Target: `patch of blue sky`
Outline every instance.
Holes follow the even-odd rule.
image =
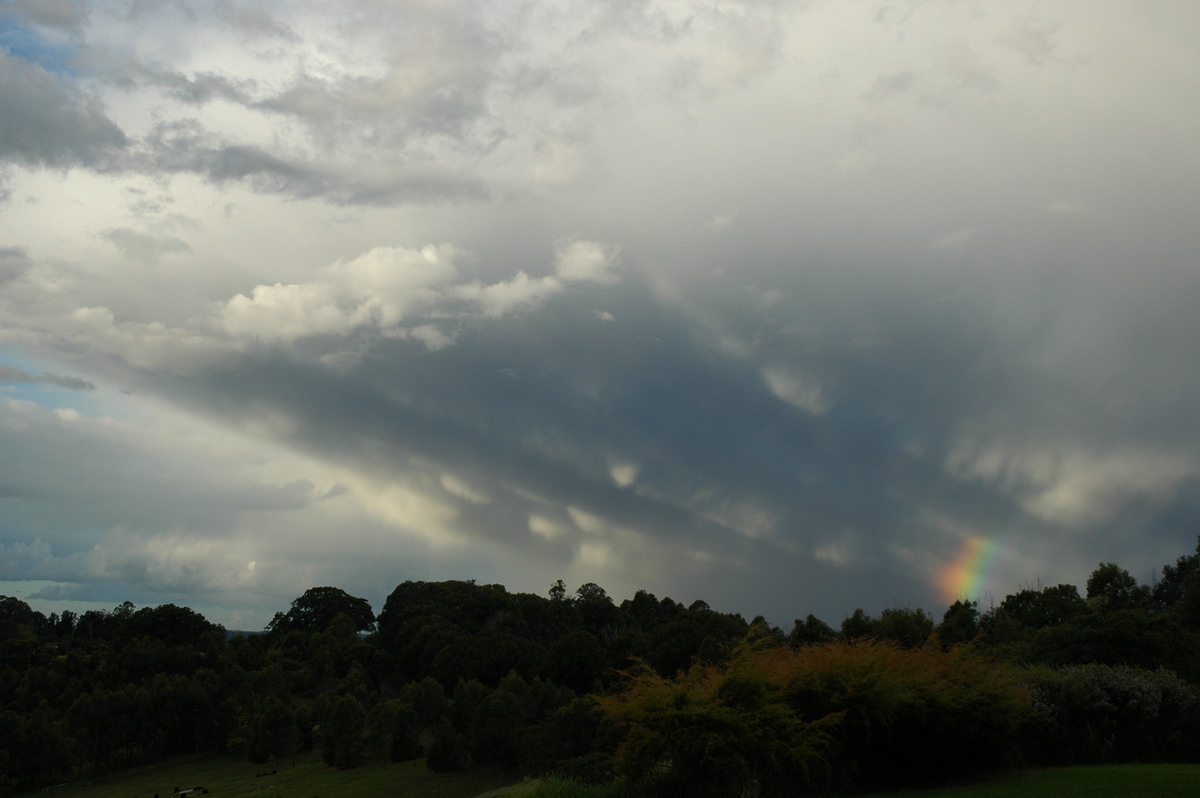
[[[70,369],[44,363],[10,350],[0,349],[0,393],[17,399],[33,402],[50,410],[72,409],[84,415],[97,417],[109,414],[108,399],[90,380],[77,374]],[[76,383],[80,387],[69,387]]]
[[[77,77],[81,74],[70,65],[77,49],[65,41],[55,41],[36,28],[21,24],[10,17],[0,14],[0,46],[9,54],[40,65],[46,71],[65,77]]]

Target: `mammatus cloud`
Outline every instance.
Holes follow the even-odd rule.
[[[14,1],[0,6],[0,451],[0,571],[46,601],[175,602],[263,622],[312,584],[337,584],[379,602],[401,579],[471,578],[541,592],[555,579],[602,584],[618,597],[642,588],[786,623],[811,611],[833,623],[856,607],[922,606],[934,613],[950,589],[943,575],[972,551],[993,551],[991,579],[970,589],[997,597],[1030,581],[1081,581],[1099,560],[1120,562],[1142,579],[1192,546],[1200,495],[1195,477],[1200,228],[1194,224],[1197,110],[1195,8],[1115,2],[1102,15],[1069,3],[1011,12],[946,2],[868,7],[854,4],[586,2],[485,6],[475,3],[83,3]]]

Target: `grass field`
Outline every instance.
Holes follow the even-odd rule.
[[[1200,795],[1200,765],[1169,765],[1122,765],[1032,769],[1006,774],[986,783],[934,789],[884,793],[859,798],[1007,798],[1025,798],[1029,796],[1053,796],[1057,798],[1184,798]]]
[[[393,798],[397,796],[418,796],[422,798],[476,798],[480,796],[514,798],[611,798],[621,792],[612,788],[588,787],[555,779],[515,784],[511,774],[433,774],[422,761],[369,765],[345,771],[328,768],[314,754],[299,758],[297,764],[259,765],[228,757],[197,757],[129,771],[109,779],[65,786],[38,794],[66,798],[152,798],[156,793],[162,798],[168,798],[176,787],[184,790],[201,786],[208,788],[212,798]],[[1123,765],[1035,769],[1006,774],[988,782],[934,789],[879,793],[856,798],[1026,798],[1030,796],[1054,796],[1058,798],[1190,798],[1200,795],[1200,765]]]
[[[1040,798],[1048,796],[1056,798],[1192,798],[1200,795],[1200,765],[1122,765],[1108,766],[1032,769],[1007,774],[987,782],[932,789],[889,792],[852,796],[858,798]],[[539,785],[513,794],[512,798],[623,798],[623,791],[609,787],[588,787],[550,777]]]
[[[174,789],[208,788],[212,798],[238,798],[244,796],[267,798],[392,798],[396,796],[418,796],[432,798],[472,798],[512,785],[514,779],[511,775],[491,774],[435,774],[428,770],[423,760],[394,764],[371,764],[349,770],[330,769],[315,754],[299,757],[295,766],[289,761],[279,764],[253,764],[242,758],[208,756],[173,760],[167,763],[126,771],[107,779],[89,780],[34,794],[59,798],[152,798],[156,793],[162,798],[171,798]]]

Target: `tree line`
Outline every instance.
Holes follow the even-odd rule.
[[[259,634],[232,634],[190,609],[173,605],[43,615],[15,597],[0,598],[0,793],[9,794],[189,753],[214,752],[283,764],[315,749],[331,767],[350,768],[367,761],[423,758],[436,772],[486,767],[561,774],[584,782],[622,781],[652,795],[793,795],[816,791],[895,787],[1012,765],[1200,759],[1200,547],[1164,568],[1154,585],[1143,585],[1114,563],[1100,563],[1081,593],[1073,584],[1025,588],[983,611],[972,601],[956,601],[938,619],[920,609],[888,608],[875,617],[857,609],[835,628],[810,614],[784,629],[694,602],[687,606],[642,590],[619,604],[591,582],[570,593],[559,579],[543,597],[470,581],[405,582],[395,587],[377,616],[368,602],[331,585],[307,590]]]

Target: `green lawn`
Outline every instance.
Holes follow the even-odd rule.
[[[553,779],[536,790],[536,783],[514,784],[514,777],[501,774],[433,774],[421,760],[398,764],[375,764],[344,771],[326,767],[316,755],[301,756],[297,764],[257,765],[229,757],[196,757],[129,771],[110,778],[61,787],[38,795],[66,798],[151,798],[156,793],[162,798],[169,798],[174,788],[208,787],[212,798],[277,798],[393,798],[397,796],[419,796],[423,798],[475,798],[479,796],[605,798],[619,794],[619,790],[565,784]],[[933,789],[878,793],[856,798],[1027,798],[1031,796],[1053,796],[1057,798],[1192,798],[1200,795],[1200,765],[1119,765],[1034,769],[1005,774],[987,782]]]
[[[882,793],[859,798],[979,798],[1027,798],[1031,796],[1053,796],[1057,798],[1187,798],[1200,795],[1200,765],[1171,765],[1121,765],[1031,769],[1003,775],[985,783],[933,789]]]
[[[1114,766],[1030,769],[1003,775],[986,782],[933,789],[889,792],[852,796],[856,798],[1042,798],[1050,796],[1054,798],[1193,798],[1200,795],[1200,765],[1122,765]],[[623,798],[627,793],[615,787],[591,787],[552,778],[535,788],[516,792],[511,798]]]
[[[300,757],[295,767],[290,761],[280,764],[252,764],[241,758],[208,756],[183,759],[123,772],[112,777],[69,785],[37,794],[57,798],[152,798],[156,793],[162,798],[171,798],[174,787],[183,790],[201,786],[208,788],[212,798],[238,798],[245,795],[260,798],[393,798],[397,796],[420,796],[424,798],[471,798],[512,784],[514,777],[496,774],[435,774],[428,770],[423,760],[394,764],[372,764],[349,770],[329,769],[315,754]]]

